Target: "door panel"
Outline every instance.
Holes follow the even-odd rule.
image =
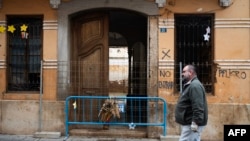
[[[77,40],[76,41],[76,51],[75,55],[77,56],[76,60],[80,63],[79,69],[80,69],[79,77],[80,89],[80,95],[108,95],[108,56],[108,16],[104,13],[99,14],[98,12],[94,14],[87,14],[77,19],[75,24],[77,28],[75,28],[76,36]]]
[[[86,89],[96,88],[97,89],[101,87],[101,81],[99,80],[101,77],[101,65],[100,55],[101,53],[100,48],[89,55],[85,56],[85,57],[83,56],[79,57],[79,60],[81,63],[80,73],[81,77],[81,88]]]
[[[77,68],[75,75],[76,76],[75,80],[77,88],[77,95],[92,96],[97,96],[108,95],[108,75],[109,75],[108,71],[109,67],[108,60],[108,16],[104,13],[97,13],[91,14],[83,14],[74,18],[72,21],[72,27],[73,31],[72,36],[73,48],[72,59],[77,62],[75,68]],[[80,108],[78,108],[78,114],[77,118],[80,120],[91,121],[99,121],[98,116],[91,116],[94,115],[98,115],[99,110],[96,106],[98,105],[98,100],[80,100],[77,102]]]
[[[72,46],[72,59],[77,62],[72,68],[77,68],[73,69],[72,76],[74,76],[73,85],[77,90],[77,95],[96,96],[109,96],[109,38],[109,24],[110,26],[110,32],[116,32],[124,36],[128,50],[129,66],[128,67],[128,77],[127,79],[129,84],[126,87],[127,96],[147,96],[147,45],[146,39],[147,31],[147,18],[143,18],[139,16],[131,15],[127,13],[122,17],[119,12],[108,12],[102,11],[101,13],[97,12],[93,13],[85,13],[72,18],[72,32],[71,36]],[[84,119],[86,121],[98,121],[98,117],[93,115],[98,115],[100,109],[97,108],[98,103],[95,99],[86,101],[79,100],[77,104],[78,108],[77,118],[80,120]],[[143,111],[143,114],[134,109],[135,115],[128,115],[129,119],[133,118],[132,120],[139,120],[143,122],[147,122],[147,111]],[[141,19],[141,24],[136,24],[135,19]],[[116,77],[115,73],[111,71],[110,76]],[[120,94],[117,89],[113,94]],[[143,104],[141,108],[145,109],[146,104]],[[129,102],[135,106],[137,102]],[[124,22],[116,19],[126,19]],[[117,41],[119,35],[113,38]],[[115,62],[120,61],[117,58]],[[142,115],[144,117],[139,117],[138,115]],[[113,86],[110,90],[114,90]],[[133,117],[137,115],[137,119]]]

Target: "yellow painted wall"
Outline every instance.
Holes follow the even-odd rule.
[[[2,60],[6,58],[6,35],[2,33],[0,35],[0,60]]]
[[[159,9],[160,19],[164,19],[168,21],[166,24],[170,27],[174,19],[174,13],[215,13],[214,46],[214,60],[249,60],[250,56],[250,42],[245,38],[250,36],[249,28],[245,27],[245,22],[249,17],[249,0],[231,0],[233,1],[232,5],[226,8],[223,8],[218,5],[218,0],[168,0],[165,7]],[[214,103],[221,102],[226,103],[233,102],[246,103],[250,101],[250,89],[248,88],[250,80],[250,74],[248,69],[237,70],[237,72],[246,75],[245,79],[231,76],[230,78],[226,77],[219,77],[219,70],[216,70],[216,76],[215,89],[214,93],[208,96],[209,102]],[[38,0],[34,3],[29,0],[3,0],[1,9],[0,10],[0,21],[6,21],[6,15],[23,15],[38,14],[44,15],[44,21],[57,21],[57,11],[51,8],[48,0]],[[43,44],[43,60],[57,60],[57,29],[44,29]],[[159,33],[159,60],[161,60],[162,55],[162,51],[166,51],[170,50],[168,61],[174,61],[174,28],[168,28],[166,33]],[[168,102],[173,102],[177,100],[178,95],[176,95],[172,89],[159,88],[159,96],[166,98]],[[0,60],[6,60],[6,38],[5,34],[0,34]],[[56,68],[49,70],[45,69],[44,78],[43,79],[47,82],[56,82]],[[52,86],[55,87],[50,90],[45,89],[45,99],[56,99],[56,86]],[[0,92],[5,94],[5,98],[16,99],[14,94],[6,97],[5,89],[6,85],[1,80]],[[23,99],[36,99],[39,97],[35,94],[27,94],[28,96],[23,95]],[[173,75],[171,77],[165,78],[159,76],[159,81],[173,81]],[[0,76],[5,76],[5,69],[1,69]],[[226,26],[225,21],[230,24],[227,28]],[[159,74],[162,69],[159,68]],[[174,74],[173,70],[169,71]]]
[[[2,0],[2,8],[0,8],[0,21],[6,22],[6,15],[44,15],[44,23],[51,23],[52,20],[54,25],[57,21],[57,11],[50,6],[49,0]],[[57,30],[55,26],[49,25],[44,25],[43,34],[43,47],[42,59],[49,62],[57,60]],[[15,92],[6,92],[6,68],[2,67],[4,68],[0,68],[0,74],[1,78],[0,85],[0,95],[1,93],[0,99],[23,100],[38,100],[40,92],[23,92],[19,93]],[[57,70],[55,66],[49,69],[45,67],[43,70],[43,81],[45,86],[43,90],[43,100],[56,100]],[[0,33],[0,60],[7,62],[6,61],[7,48],[6,41],[6,33]]]
[[[44,38],[43,36],[44,40],[43,49],[44,54],[43,56],[43,60],[57,60],[57,30],[44,30]]]
[[[168,54],[170,57],[163,61],[174,62],[174,13],[192,13],[196,14],[203,13],[215,13],[214,42],[214,63],[218,65],[215,69],[216,70],[214,86],[215,90],[213,94],[208,94],[208,99],[209,103],[250,103],[250,87],[249,89],[250,81],[250,72],[249,68],[250,56],[250,30],[249,26],[250,10],[249,11],[250,4],[249,0],[232,0],[232,4],[226,8],[220,7],[218,4],[218,0],[168,0],[166,6],[159,9],[161,26],[167,26],[167,33],[163,33],[159,32],[159,62],[162,61],[162,51],[170,51]],[[177,100],[178,96],[173,89],[165,88],[159,88],[159,96],[165,98],[169,102],[174,102]],[[159,68],[158,77],[161,82],[163,81],[174,82],[173,73],[173,68],[168,70]],[[159,75],[161,70],[169,71],[173,74],[168,77],[163,77]],[[227,76],[221,74],[222,71],[226,71]],[[161,23],[161,19],[167,22],[165,23]],[[228,65],[223,68],[224,64]]]
[[[57,70],[53,69],[46,69],[48,70],[44,70],[43,73],[44,78],[43,81],[43,98],[47,100],[55,100],[56,98],[57,82]]]
[[[165,24],[168,28],[166,33],[158,32],[159,38],[159,62],[162,61],[162,52],[170,51],[168,54],[170,57],[163,61],[170,64],[174,63],[175,44],[174,37],[174,13],[215,13],[214,42],[214,61],[217,65],[216,67],[214,88],[215,88],[214,94],[208,94],[209,108],[209,123],[202,137],[209,139],[222,139],[223,124],[244,123],[250,123],[247,117],[250,100],[250,71],[249,67],[250,59],[250,26],[249,22],[250,16],[250,0],[232,0],[233,4],[226,8],[218,7],[218,0],[166,0],[167,4],[164,8],[159,8],[159,21],[162,25],[161,19],[166,20]],[[49,65],[57,61],[58,46],[57,43],[58,38],[57,29],[57,10],[51,8],[48,0],[2,0],[2,8],[0,8],[0,24],[6,23],[6,15],[44,15],[44,23],[51,23],[55,24],[54,26],[46,25],[43,32],[43,59],[45,63],[43,70],[43,100],[52,100],[46,104],[49,110],[51,105],[59,104],[56,110],[52,109],[52,112],[58,111],[60,113],[54,118],[56,122],[59,119],[58,129],[63,130],[63,120],[62,115],[63,103],[56,101],[57,87],[57,65]],[[0,99],[4,99],[2,105],[13,105],[19,108],[12,110],[2,110],[3,114],[2,127],[10,133],[15,133],[16,126],[4,126],[9,124],[9,119],[15,119],[12,121],[17,121],[15,116],[12,114],[26,116],[22,111],[19,110],[20,102],[26,107],[26,103],[32,107],[36,107],[35,112],[29,112],[32,119],[36,120],[38,111],[38,102],[33,100],[39,100],[39,92],[6,93],[6,67],[4,64],[0,66]],[[174,106],[179,95],[172,89],[164,88],[158,88],[158,93],[160,97],[165,98],[168,103],[168,135],[174,135],[179,134],[179,128],[174,121]],[[158,74],[158,81],[165,82],[174,82],[174,72],[173,67],[168,68],[164,68],[164,72],[159,67]],[[6,33],[0,33],[0,61],[6,61]],[[46,121],[47,128],[55,128],[51,123],[50,110],[44,117],[50,119]],[[159,77],[162,72],[167,77]],[[37,128],[28,131],[33,133]],[[26,125],[26,117],[20,120],[24,120]],[[148,0],[155,4],[153,0]],[[62,0],[64,2],[71,0]],[[44,113],[48,110],[45,108]],[[26,100],[24,102],[19,100]]]
[[[248,30],[245,28],[233,28],[227,29],[229,28],[225,28],[221,29],[216,29],[215,32],[215,59],[228,59],[249,60],[250,51],[249,44],[249,40],[246,39],[246,37],[249,37],[249,28]]]
[[[57,14],[56,10],[55,10],[50,7],[49,0],[34,0],[34,2],[31,2],[31,0],[2,0],[2,8],[0,8],[0,20],[2,20],[6,18],[5,15],[26,15],[24,14],[33,15],[40,14],[44,15],[44,20],[56,20],[57,18]]]
[[[6,80],[5,82],[6,78],[6,74],[5,76],[6,72],[5,69],[0,69],[0,79],[1,77],[0,86],[0,90],[3,90],[1,91],[0,92],[1,92],[0,95],[0,99],[2,99],[3,94],[5,91],[4,90],[6,86],[6,82],[5,84]]]

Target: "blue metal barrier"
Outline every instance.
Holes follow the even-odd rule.
[[[106,125],[104,124],[113,125],[122,125],[127,126],[130,128],[134,128],[137,126],[159,126],[163,127],[163,135],[166,136],[167,116],[167,104],[165,100],[159,97],[129,97],[119,96],[115,97],[103,96],[71,96],[66,98],[65,107],[65,136],[68,137],[69,135],[69,125]],[[98,114],[103,104],[106,99],[114,99],[118,103],[120,115],[119,119],[115,118],[108,122],[103,122],[98,118]]]

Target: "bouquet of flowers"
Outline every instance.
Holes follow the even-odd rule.
[[[109,99],[105,100],[105,101],[102,107],[103,108],[101,108],[99,113],[98,116],[101,120],[101,121],[106,122],[110,121],[111,117],[116,118],[120,118],[119,108],[117,102],[113,99]]]

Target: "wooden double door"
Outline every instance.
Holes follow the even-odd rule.
[[[82,95],[107,95],[108,93],[108,63],[108,53],[109,49],[108,42],[108,15],[104,13],[96,13],[92,14],[87,14],[83,16],[77,18],[73,20],[72,25],[72,44],[73,50],[72,59],[75,63],[75,68],[74,66],[76,79],[75,81],[78,86],[78,93]]]
[[[78,15],[73,17],[71,21],[71,37],[72,45],[71,43],[72,50],[71,57],[73,61],[78,62],[74,68],[76,70],[74,76],[77,76],[75,81],[78,88],[78,94],[83,95],[109,95],[109,74],[109,49],[111,45],[110,40],[110,33],[117,33],[121,34],[126,41],[126,45],[128,49],[128,66],[127,91],[126,91],[128,95],[147,95],[147,48],[147,18],[137,14],[126,12],[114,11],[110,11],[104,10],[102,11],[90,12],[78,14]],[[119,46],[122,44],[121,42],[116,45]]]

